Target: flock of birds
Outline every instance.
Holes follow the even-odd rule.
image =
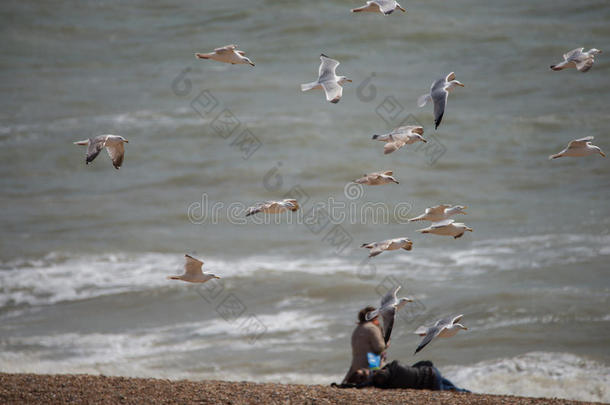
[[[463,223],[456,222],[451,217],[458,214],[466,214],[464,206],[441,204],[426,209],[424,213],[408,221],[431,221],[430,226],[417,230],[421,232],[460,238],[467,231],[474,231]],[[345,76],[337,76],[336,70],[340,63],[321,53],[318,79],[312,82],[301,84],[302,92],[321,88],[325,93],[328,102],[337,103],[341,100],[344,83],[353,81]],[[417,105],[422,108],[431,101],[433,105],[435,130],[440,125],[445,112],[448,96],[451,91],[457,87],[465,87],[456,78],[455,72],[451,72],[446,76],[433,82],[428,93],[424,94],[417,99]],[[102,149],[106,149],[115,168],[119,169],[123,163],[125,150],[124,145],[128,140],[121,136],[106,134],[73,143],[87,147],[86,164],[92,162]],[[390,338],[395,319],[399,310],[412,300],[405,297],[397,298],[400,285],[383,296],[379,308],[366,314],[367,321],[380,315],[383,322],[384,338],[387,344]],[[390,154],[407,145],[417,142],[428,142],[423,136],[425,130],[420,126],[401,126],[384,135],[373,135],[371,139],[385,142],[383,154]],[[437,337],[453,337],[458,331],[468,329],[459,323],[463,315],[458,315],[441,319],[431,326],[421,326],[414,333],[424,337],[415,351],[415,355]],[[563,61],[549,67],[555,71],[574,68],[581,72],[588,72],[593,67],[595,55],[603,52],[594,47],[585,53],[584,48],[577,48],[563,55]],[[208,53],[196,53],[195,58],[233,64],[247,64],[254,67],[255,63],[233,44],[218,48]],[[166,277],[172,280],[179,280],[192,283],[203,283],[221,276],[202,271],[203,262],[189,255],[185,255],[184,274]],[[604,152],[598,147],[592,144],[593,136],[570,141],[567,147],[559,153],[550,155],[549,160],[561,157],[579,157],[598,154],[605,158]],[[288,211],[295,211],[299,209],[299,203],[294,199],[285,199],[278,201],[266,201],[248,208],[245,215],[264,214],[277,214]],[[382,241],[362,244],[362,248],[370,249],[369,257],[374,257],[384,252],[401,249],[409,251],[413,248],[413,242],[405,236]],[[351,12],[376,12],[386,15],[392,14],[396,10],[407,11],[394,0],[371,0],[361,7],[352,9]],[[353,182],[360,184],[374,186],[394,183],[399,184],[392,171],[388,170],[366,174]]]

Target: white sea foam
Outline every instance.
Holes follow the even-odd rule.
[[[452,366],[444,368],[443,374],[458,386],[466,387],[474,392],[543,397],[555,397],[578,400],[610,402],[610,368],[594,361],[572,354],[564,353],[533,352],[512,358],[484,361],[470,366]]]

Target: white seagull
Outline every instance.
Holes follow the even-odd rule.
[[[342,94],[342,85],[346,82],[352,82],[352,80],[344,76],[336,76],[335,70],[340,63],[336,60],[332,59],[322,53],[320,56],[321,63],[319,69],[319,76],[317,80],[309,83],[301,84],[301,90],[304,92],[313,89],[318,89],[322,88],[325,92],[327,100],[332,103],[337,103],[340,101]]]
[[[446,236],[452,236],[456,239],[459,238],[467,231],[473,232],[473,229],[467,226],[463,223],[457,223],[452,219],[448,219],[443,221],[432,223],[429,227],[417,230],[418,232],[425,233],[429,233]]]
[[[459,205],[453,206],[446,204],[442,204],[427,208],[426,207],[425,213],[416,217],[409,219],[410,222],[419,221],[426,221],[437,222],[442,221],[448,219],[454,215],[458,214],[462,214],[466,215],[467,213],[464,211],[467,207]]]
[[[293,199],[286,199],[279,201],[265,201],[247,209],[246,217],[257,213],[262,212],[266,214],[275,214],[290,210],[291,211],[297,211],[299,207],[297,200]]]
[[[214,278],[219,279],[220,277],[214,274],[202,272],[202,268],[203,262],[190,256],[191,255],[185,254],[186,261],[184,267],[185,272],[181,275],[172,276],[168,276],[167,279],[176,280],[180,280],[193,283],[204,283]]]
[[[114,167],[118,170],[123,163],[124,155],[124,143],[128,143],[128,140],[121,136],[108,134],[109,135],[102,135],[82,141],[74,142],[74,144],[79,145],[88,146],[86,156],[86,164],[88,164],[94,160],[103,148],[105,147],[111,159]]]
[[[388,291],[382,298],[380,307],[377,309],[367,313],[365,318],[368,322],[381,314],[383,321],[384,339],[386,343],[390,340],[391,333],[397,312],[405,305],[409,302],[413,302],[413,300],[409,298],[403,297],[399,299],[397,298],[397,294],[401,287],[402,286],[398,286],[393,290]]]
[[[439,337],[448,338],[456,335],[460,329],[467,330],[468,328],[459,323],[463,315],[459,315],[457,316],[444,318],[438,321],[431,327],[420,326],[414,333],[421,336],[425,336],[416,349],[414,354],[416,354],[432,341],[434,338]]]
[[[554,159],[561,157],[579,157],[586,156],[594,154],[600,154],[603,158],[607,155],[598,147],[592,144],[591,142],[594,138],[592,135],[587,137],[570,141],[567,147],[562,151],[558,153],[549,156],[549,160]]]
[[[441,122],[444,113],[449,91],[458,86],[464,87],[465,85],[455,79],[455,73],[452,72],[444,78],[440,78],[432,84],[430,92],[419,97],[417,102],[419,107],[422,107],[426,105],[428,101],[432,100],[434,105],[434,109],[435,129],[437,129]]]
[[[412,249],[413,244],[411,240],[407,238],[395,238],[377,242],[365,243],[360,246],[363,248],[371,249],[368,257],[373,257],[378,255],[387,250],[394,250],[403,249],[409,251]]]
[[[596,54],[602,53],[602,51],[595,48],[593,48],[586,52],[583,52],[584,48],[577,48],[563,55],[564,61],[554,65],[551,65],[550,68],[555,71],[559,71],[568,68],[575,68],[581,72],[586,72],[591,69],[594,63],[594,58]]]
[[[373,135],[372,139],[385,142],[384,149],[384,154],[389,154],[399,149],[406,144],[412,144],[419,141],[427,143],[427,140],[422,137],[424,131],[422,126],[403,126],[395,129],[390,133],[382,135]]]
[[[237,46],[233,44],[226,46],[214,49],[214,51],[210,53],[195,53],[195,56],[199,59],[210,59],[225,63],[238,64],[248,64],[252,66],[256,65],[246,56],[244,51],[236,50]]]
[[[394,183],[399,184],[399,183],[392,175],[394,171],[386,171],[382,172],[375,172],[368,174],[366,174],[362,177],[358,179],[354,180],[354,183],[370,185],[381,185],[390,183]]]
[[[400,6],[400,4],[394,0],[372,0],[366,2],[366,5],[358,8],[351,9],[351,12],[379,12],[385,15],[388,15],[392,13],[397,9],[401,10],[403,12],[407,12],[404,8]]]

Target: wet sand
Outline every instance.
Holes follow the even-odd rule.
[[[175,381],[152,379],[82,375],[59,375],[13,374],[0,373],[0,403],[7,404],[42,403],[47,404],[72,403],[103,404],[134,404],[138,403],[153,404],[195,403],[202,404],[239,404],[254,403],[277,404],[324,404],[371,403],[396,404],[400,403],[419,404],[584,404],[585,402],[572,401],[560,399],[533,398],[479,394],[472,394],[418,390],[343,389],[333,388],[329,386],[217,381]]]

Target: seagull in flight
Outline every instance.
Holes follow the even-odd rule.
[[[202,272],[202,268],[203,262],[187,254],[185,254],[186,261],[184,265],[184,269],[185,271],[183,275],[168,276],[167,279],[176,280],[180,280],[193,283],[204,283],[212,279],[220,279],[220,277],[214,274]]]
[[[195,53],[195,56],[199,59],[210,59],[225,63],[236,64],[248,64],[254,67],[255,65],[249,58],[245,56],[245,52],[240,50],[236,50],[237,46],[233,44],[214,49],[214,51],[209,53]]]
[[[473,229],[467,226],[463,223],[456,222],[452,219],[448,219],[443,221],[432,223],[428,228],[419,229],[418,232],[425,233],[430,233],[440,235],[448,236],[452,236],[456,239],[461,237],[467,231],[473,232]]]
[[[454,215],[459,214],[463,214],[465,215],[468,214],[464,211],[467,207],[459,205],[453,206],[446,204],[442,204],[427,208],[426,207],[425,213],[416,217],[409,219],[410,222],[420,221],[424,221],[439,222],[448,219]]]
[[[297,211],[299,207],[297,200],[293,199],[286,199],[279,201],[267,201],[258,204],[247,209],[246,217],[260,212],[267,214],[275,214],[290,210],[291,211]]]
[[[586,72],[591,69],[594,63],[594,58],[596,54],[602,53],[602,51],[595,48],[593,48],[586,52],[583,52],[585,48],[577,48],[563,55],[564,61],[554,65],[551,65],[550,68],[555,71],[558,71],[569,68],[575,68],[581,72]]]
[[[388,15],[392,13],[397,9],[401,10],[403,12],[407,12],[404,8],[400,6],[400,4],[394,0],[372,0],[366,2],[366,5],[358,8],[351,9],[351,12],[379,12],[385,15]]]
[[[399,182],[392,176],[394,171],[385,171],[383,172],[375,172],[368,174],[366,174],[362,177],[358,179],[354,180],[354,183],[360,184],[373,185],[381,185],[390,183],[394,183],[399,184]]]
[[[337,67],[340,63],[336,60],[332,59],[322,53],[320,56],[321,63],[319,69],[319,76],[317,80],[309,83],[301,84],[301,90],[304,92],[313,89],[323,89],[325,92],[327,100],[332,103],[338,103],[342,97],[343,83],[347,82],[351,82],[353,81],[345,76],[337,76],[335,72]]]
[[[124,143],[128,143],[128,140],[121,136],[107,134],[109,135],[102,135],[73,143],[77,145],[87,146],[86,161],[87,165],[95,159],[103,148],[105,148],[112,161],[114,167],[118,170],[122,165],[124,157]]]
[[[370,321],[381,314],[383,320],[384,338],[386,345],[390,339],[390,337],[397,312],[405,305],[409,302],[413,302],[413,300],[409,298],[403,297],[399,299],[397,298],[397,294],[401,287],[402,286],[398,286],[393,290],[388,291],[382,298],[380,307],[377,309],[367,313],[365,317],[366,321]]]
[[[458,316],[444,318],[438,321],[431,327],[420,326],[414,333],[424,337],[416,349],[414,354],[416,354],[420,351],[434,339],[437,337],[448,338],[456,335],[459,330],[467,330],[468,328],[459,323],[463,315],[456,315]]]
[[[559,153],[555,154],[549,156],[549,160],[554,159],[561,157],[579,157],[586,156],[594,154],[600,154],[603,158],[607,155],[597,146],[593,145],[591,142],[594,138],[592,135],[587,137],[578,139],[570,141],[567,147]]]
[[[419,107],[422,107],[426,105],[428,101],[432,100],[434,105],[434,111],[435,129],[437,129],[441,122],[443,117],[448,96],[450,91],[451,91],[457,86],[464,87],[464,84],[455,79],[456,77],[454,72],[452,72],[444,78],[440,78],[432,84],[430,92],[419,97],[417,102]]]
[[[363,248],[371,249],[368,257],[373,257],[378,255],[387,250],[394,250],[403,249],[409,251],[412,249],[413,244],[411,240],[407,238],[395,238],[378,242],[366,243],[361,245],[362,249]]]
[[[427,143],[427,140],[422,137],[424,131],[422,126],[403,126],[395,129],[390,133],[382,135],[373,135],[372,139],[385,142],[384,149],[384,154],[388,154],[393,152],[408,144],[412,144],[419,141]]]

